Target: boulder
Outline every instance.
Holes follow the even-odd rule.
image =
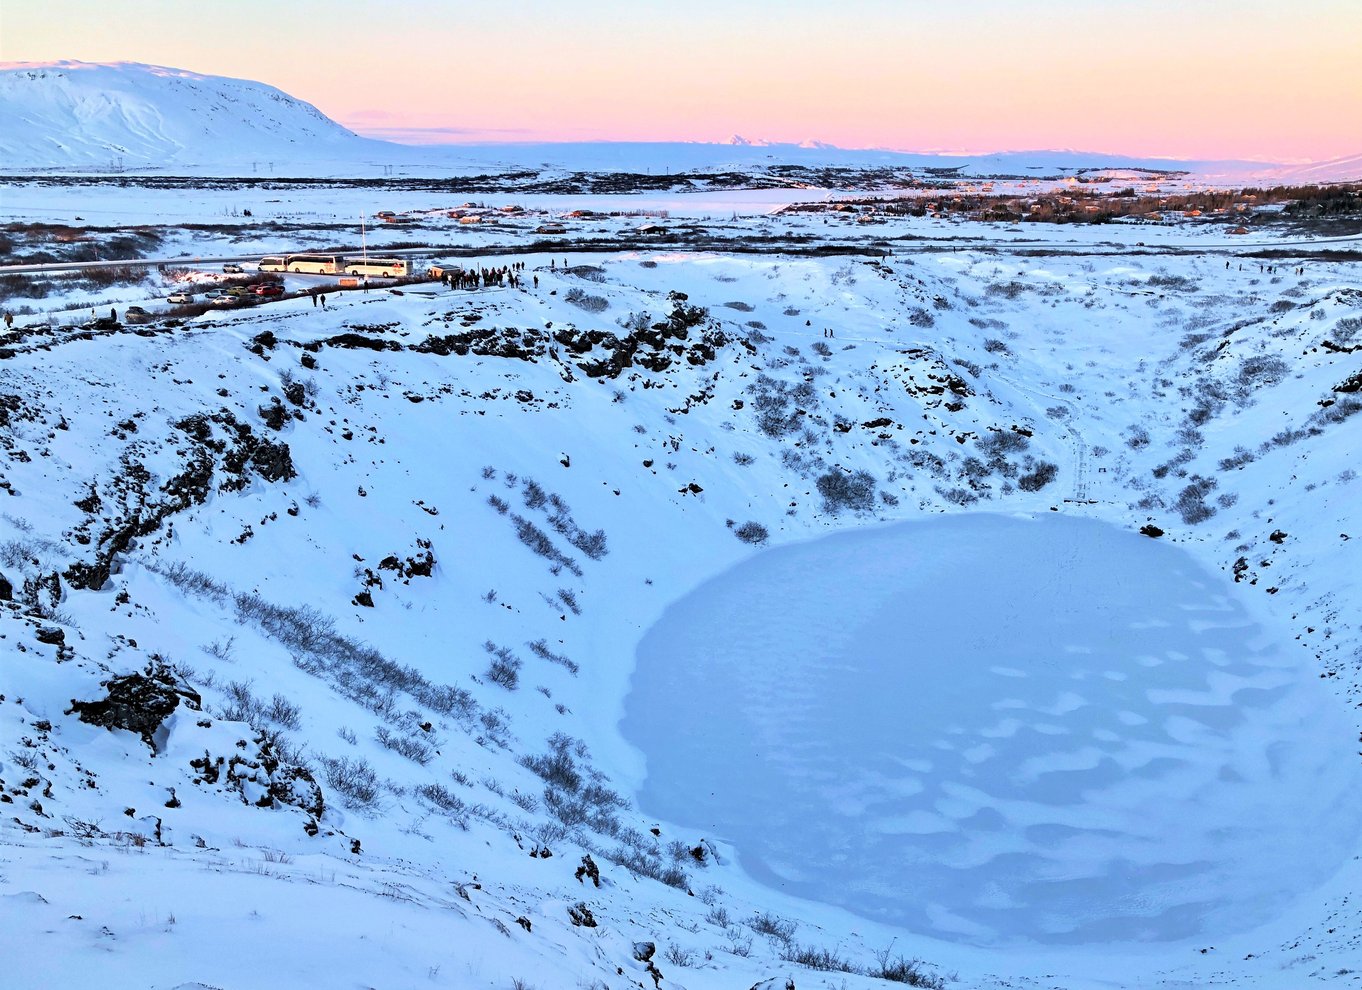
[[[155,736],[164,722],[183,701],[192,710],[201,710],[201,696],[182,681],[164,663],[148,663],[144,672],[118,676],[101,683],[108,693],[105,698],[89,701],[72,700],[68,714],[75,713],[83,722],[111,729],[124,729],[139,734],[152,750],[156,752]]]

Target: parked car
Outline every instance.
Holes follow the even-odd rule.
[[[146,316],[150,315],[146,309],[137,305],[129,305],[126,310],[126,315],[130,317],[135,316]]]
[[[213,297],[210,301],[210,305],[217,306],[232,306],[237,304],[241,301],[240,297],[224,294]]]
[[[187,304],[193,302],[193,297],[190,293],[179,291],[170,294],[167,298],[168,302],[174,304]]]
[[[229,274],[243,274],[243,269],[239,264],[233,263],[228,263],[223,266],[223,272]]]
[[[230,286],[223,290],[224,295],[235,297],[245,297],[251,293],[251,288],[244,286]]]
[[[274,297],[284,295],[284,287],[278,283],[269,282],[256,285],[252,288],[256,296],[263,297]]]

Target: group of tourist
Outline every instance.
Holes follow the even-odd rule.
[[[525,262],[517,262],[513,264],[490,268],[484,267],[465,270],[460,268],[445,269],[439,278],[450,289],[474,290],[495,287],[504,287],[519,288],[522,284]],[[538,287],[538,276],[533,276],[533,286]]]

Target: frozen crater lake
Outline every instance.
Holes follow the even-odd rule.
[[[1178,547],[1097,522],[1052,515],[1033,519],[973,514],[852,532],[758,554],[675,603],[643,638],[621,728],[647,760],[639,801],[647,812],[734,844],[751,875],[774,887],[928,935],[978,944],[1170,941],[1240,932],[1278,917],[1295,898],[1327,880],[1356,849],[1362,818],[1362,787],[1351,732],[1298,646],[1259,627],[1225,577],[1206,571]]]

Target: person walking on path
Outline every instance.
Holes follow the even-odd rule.
[[[327,308],[326,296],[324,293],[319,296],[320,300],[320,304],[323,309]]]
[[[317,292],[309,292],[313,308],[317,307]]]
[[[14,320],[13,314],[6,310],[3,317],[5,325],[7,331],[12,328]]]

